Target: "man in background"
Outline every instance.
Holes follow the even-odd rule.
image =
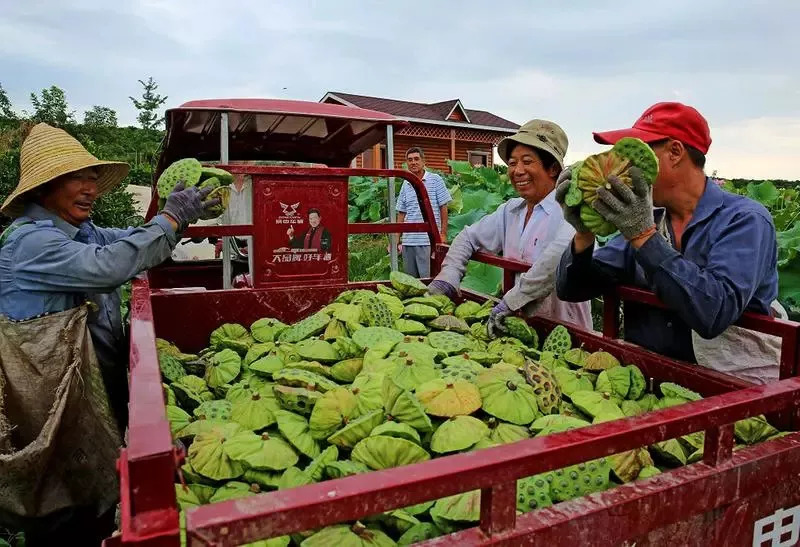
[[[412,147],[406,153],[406,159],[409,171],[413,174],[422,179],[425,185],[434,215],[437,228],[440,232],[442,240],[447,241],[447,228],[448,218],[447,204],[453,200],[442,179],[439,175],[425,171],[424,151],[418,147]],[[430,277],[431,242],[428,234],[419,232],[403,233],[401,246],[404,272],[418,278]],[[420,205],[413,188],[408,181],[404,181],[399,194],[396,207],[398,214],[398,222],[405,222],[414,223],[423,221]]]

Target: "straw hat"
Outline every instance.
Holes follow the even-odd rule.
[[[55,128],[44,123],[40,123],[33,127],[21,147],[20,164],[20,179],[16,188],[8,197],[0,209],[5,214],[13,218],[22,214],[27,193],[63,175],[91,167],[97,168],[99,176],[97,182],[98,196],[107,192],[119,184],[129,173],[129,165],[123,162],[101,161],[87,151],[77,140],[61,129]]]
[[[547,120],[535,119],[529,121],[519,128],[517,133],[502,140],[498,145],[498,154],[507,164],[509,149],[513,143],[520,143],[547,152],[552,155],[562,168],[568,145],[568,139],[562,128],[556,124]]]

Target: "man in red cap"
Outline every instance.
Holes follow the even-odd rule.
[[[632,190],[614,177],[608,178],[611,189],[599,188],[593,208],[621,233],[603,247],[595,249],[595,237],[582,222],[577,208],[563,204],[571,176],[568,168],[560,176],[556,197],[561,204],[566,218],[577,230],[572,244],[562,257],[557,276],[557,295],[564,301],[581,301],[596,297],[618,284],[633,285],[653,290],[668,308],[664,310],[629,302],[625,307],[625,337],[630,341],[667,356],[693,362],[698,362],[697,350],[700,340],[718,337],[746,311],[769,314],[778,292],[776,232],[770,215],[764,207],[752,200],[724,191],[704,174],[705,156],[711,144],[709,126],[701,114],[693,108],[677,102],[661,102],[647,109],[631,128],[593,134],[597,143],[613,144],[623,137],[636,137],[649,144],[659,159],[659,171],[652,188],[634,168]],[[761,366],[742,358],[740,363],[719,365],[728,372],[753,381],[766,381],[777,377],[777,366],[765,372]]]

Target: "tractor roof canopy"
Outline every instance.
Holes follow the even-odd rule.
[[[323,164],[332,167],[347,167],[355,156],[385,139],[387,125],[400,128],[408,123],[385,113],[354,107],[306,101],[267,99],[207,99],[188,102],[166,111],[166,134],[158,164],[156,176],[172,162],[185,157],[193,157],[203,162],[220,161],[222,114],[228,114],[228,161],[285,161]]]

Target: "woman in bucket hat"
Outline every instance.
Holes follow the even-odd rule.
[[[473,253],[480,251],[502,253],[504,257],[533,263],[530,269],[518,276],[515,285],[492,310],[488,325],[490,336],[496,336],[505,331],[504,318],[520,310],[526,315],[536,314],[562,323],[566,322],[588,330],[592,329],[590,302],[570,303],[560,301],[554,293],[555,272],[561,255],[570,243],[575,231],[564,219],[563,213],[555,200],[554,189],[568,145],[568,139],[561,127],[550,121],[535,119],[524,124],[515,135],[505,138],[498,146],[498,153],[507,164],[509,177],[520,197],[511,199],[473,225],[466,227],[454,240],[443,262],[441,272],[429,285],[429,293],[454,296]]]
[[[98,160],[65,131],[41,123],[33,127],[21,147],[19,183],[0,210],[15,220],[0,236],[0,387],[16,380],[23,389],[0,390],[0,470],[8,474],[14,470],[14,452],[4,451],[3,442],[15,437],[2,429],[4,420],[18,431],[32,414],[54,415],[62,387],[45,389],[36,368],[51,372],[59,365],[53,355],[61,351],[66,328],[52,333],[52,323],[59,317],[82,309],[84,314],[76,341],[90,338],[82,335],[88,329],[91,341],[89,354],[94,369],[80,369],[81,383],[91,395],[102,392],[101,398],[81,396],[81,421],[92,420],[101,406],[108,419],[85,434],[109,440],[115,437],[102,431],[122,430],[127,420],[127,346],[120,310],[120,286],[143,271],[169,258],[178,238],[178,234],[220,200],[205,200],[209,191],[177,186],[158,215],[141,227],[122,229],[99,228],[89,219],[95,200],[120,184],[130,169],[126,163]],[[19,504],[9,507],[5,498],[0,505],[0,517],[9,512],[23,518],[29,545],[78,542],[81,546],[97,543],[96,515],[110,509],[113,525],[113,492],[104,492],[96,480],[84,477],[83,481],[91,481],[92,494],[81,492],[82,487],[63,488],[53,496],[33,496],[18,487]],[[63,471],[65,459],[91,461],[101,452],[107,456],[94,462],[91,473],[113,475],[114,459],[120,445],[73,448],[70,454],[58,454],[60,476],[49,476],[53,463],[40,463],[55,485],[73,478]],[[30,438],[17,439],[17,448],[38,443],[46,428],[39,422]],[[52,435],[55,448],[76,426],[74,420]],[[16,343],[21,357],[17,364],[4,351]],[[102,382],[92,384],[88,376],[98,365]],[[34,341],[31,348],[17,341],[29,333]],[[23,472],[12,487],[26,483]],[[107,409],[110,401],[119,429]],[[50,345],[50,353],[41,352]],[[56,391],[56,404],[51,400]]]

